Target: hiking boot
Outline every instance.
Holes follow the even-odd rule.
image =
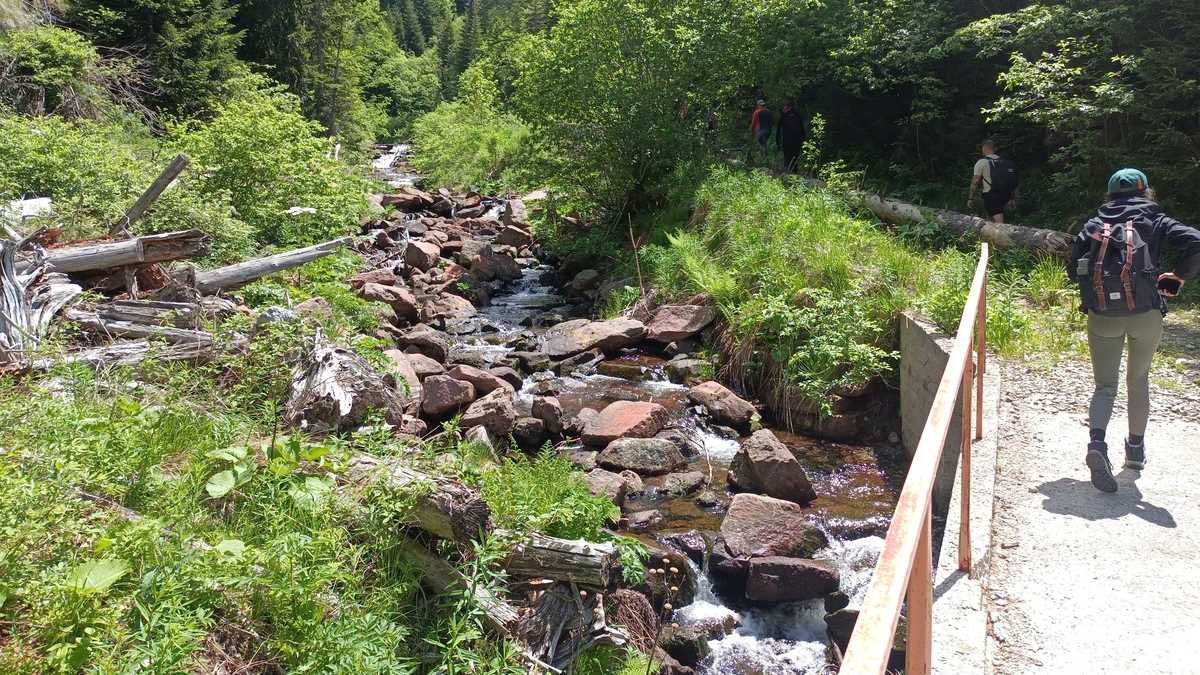
[[[1107,453],[1107,446],[1104,442],[1094,441],[1088,444],[1088,451],[1085,460],[1091,474],[1091,483],[1099,490],[1110,493],[1116,492],[1118,488]]]
[[[1125,457],[1124,468],[1136,470],[1140,470],[1144,469],[1146,462],[1145,446],[1144,442],[1136,445],[1132,444],[1126,438],[1125,445]]]

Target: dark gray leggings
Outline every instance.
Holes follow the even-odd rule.
[[[1118,388],[1119,370],[1127,337],[1129,345],[1127,371],[1129,434],[1140,436],[1145,434],[1149,413],[1149,374],[1153,357],[1159,345],[1163,330],[1163,315],[1158,309],[1129,316],[1105,316],[1090,312],[1088,318],[1088,341],[1095,382],[1095,387],[1089,410],[1090,427],[1094,429],[1106,429],[1111,417]]]

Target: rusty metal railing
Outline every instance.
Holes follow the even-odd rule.
[[[957,398],[961,392],[961,510],[958,537],[958,569],[968,572],[971,566],[970,527],[970,487],[972,439],[982,439],[983,397],[983,378],[986,365],[986,282],[990,248],[984,243],[951,351],[888,530],[887,537],[840,669],[840,675],[878,675],[885,672],[903,602],[908,599],[908,624],[905,675],[919,675],[931,673],[933,588],[932,535],[931,506],[932,492]],[[976,354],[976,368],[969,368],[973,335]],[[972,435],[972,399],[979,402]]]

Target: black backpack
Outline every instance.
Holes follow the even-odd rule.
[[[759,114],[759,129],[769,129],[774,127],[774,114],[768,109],[763,109]]]
[[[1006,195],[1011,194],[1018,186],[1018,171],[1015,162],[1002,158],[988,159],[990,167],[990,191]]]
[[[1161,308],[1161,302],[1157,288],[1158,269],[1150,257],[1148,246],[1137,230],[1133,219],[1123,223],[1112,223],[1095,220],[1085,226],[1084,235],[1091,240],[1090,252],[1076,261],[1075,275],[1080,285],[1084,310],[1109,315],[1129,315]]]

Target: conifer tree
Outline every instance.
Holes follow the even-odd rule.
[[[470,4],[467,12],[454,63],[454,76],[461,74],[470,64],[477,55],[480,42],[480,9],[478,0],[470,0]]]
[[[403,0],[401,7],[404,24],[407,29],[405,37],[405,45],[412,52],[419,55],[425,51],[427,40],[430,36],[426,28],[421,25],[413,0]]]

